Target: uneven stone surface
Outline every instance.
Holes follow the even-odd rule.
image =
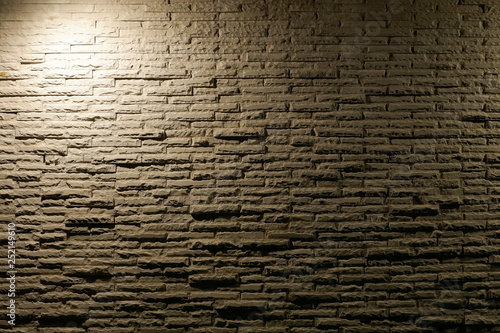
[[[366,333],[500,332],[500,165],[499,8],[493,0],[0,0],[0,242],[4,255],[0,270],[7,271],[7,224],[16,223],[16,326],[7,323],[8,280],[1,279],[0,332],[39,333],[315,333],[319,332]]]

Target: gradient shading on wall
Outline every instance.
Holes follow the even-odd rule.
[[[17,321],[13,331],[3,313],[0,332],[127,333],[240,333],[499,332],[500,262],[500,165],[499,8],[493,0],[284,0],[169,0],[17,0],[0,0],[0,216],[5,250],[8,222],[17,224]],[[6,305],[8,283],[4,279],[1,290]]]

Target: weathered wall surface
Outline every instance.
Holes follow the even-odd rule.
[[[3,279],[0,332],[133,333],[238,333],[499,332],[500,264],[500,103],[499,8],[494,0],[88,0],[0,0],[0,217],[2,224],[2,272],[7,270],[7,225],[14,222],[17,232],[16,327],[7,324],[7,282]]]

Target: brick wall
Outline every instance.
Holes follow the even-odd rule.
[[[0,0],[0,209],[2,253],[1,272],[7,271],[7,224],[16,225],[16,326],[7,323],[9,282],[1,280],[0,332],[61,333],[316,333],[500,332],[500,112],[499,57],[500,9],[493,0]]]

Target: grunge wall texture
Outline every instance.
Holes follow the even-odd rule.
[[[17,224],[17,316],[14,328],[7,323],[7,280],[1,282],[0,332],[59,333],[319,333],[500,332],[500,5],[491,0],[0,0],[0,209],[2,253],[1,270],[6,271],[7,223]]]

